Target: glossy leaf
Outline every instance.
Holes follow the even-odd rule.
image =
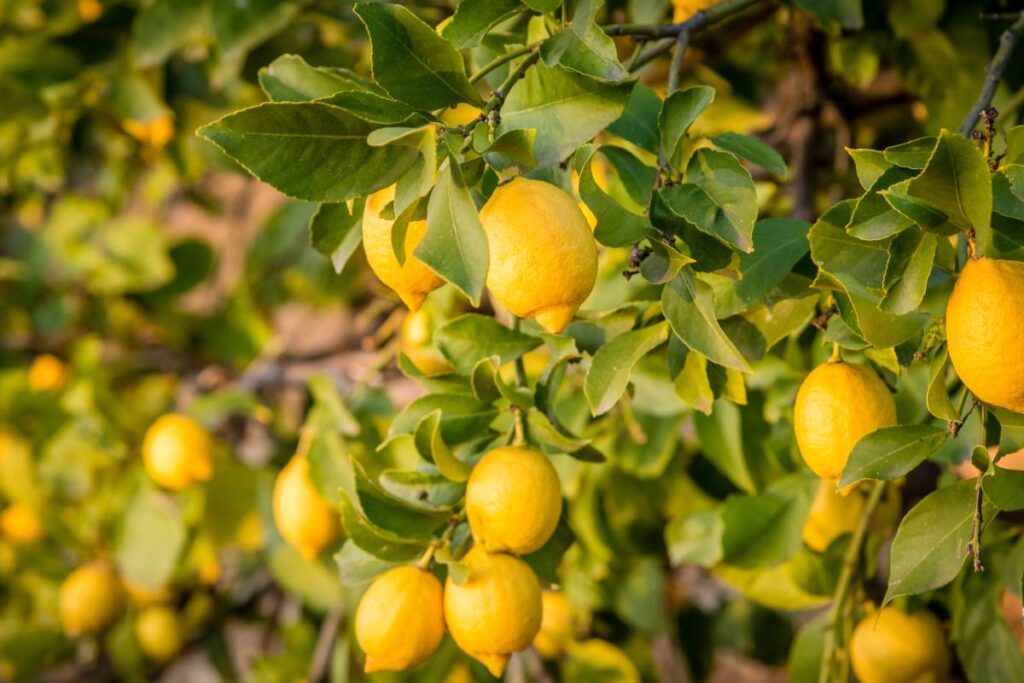
[[[592,414],[596,416],[606,413],[616,404],[628,385],[633,368],[643,356],[667,341],[668,335],[668,326],[665,322],[649,326],[622,334],[600,348],[594,356],[584,384],[584,391]]]
[[[750,372],[750,365],[722,329],[714,314],[713,295],[710,286],[696,277],[688,268],[683,268],[662,290],[662,304],[665,316],[676,336],[688,347],[722,366],[745,372]]]
[[[906,425],[881,428],[865,436],[855,445],[850,454],[839,483],[841,488],[863,479],[876,479],[889,480],[904,476],[925,459],[936,452],[945,442],[948,436],[946,429],[925,425]]]

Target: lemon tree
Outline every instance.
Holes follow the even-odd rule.
[[[1024,132],[1020,124],[1023,15],[981,2],[810,0],[467,0],[438,2],[17,0],[0,10],[0,80],[11,104],[0,115],[0,177],[5,222],[0,257],[0,680],[216,678],[264,681],[648,681],[772,679],[806,682],[1024,681],[1020,611],[1024,557],[1024,480],[1015,459],[1024,446]]]

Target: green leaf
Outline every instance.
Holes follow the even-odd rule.
[[[812,259],[819,269],[839,283],[846,291],[865,298],[877,299],[884,287],[883,277],[889,257],[886,241],[864,241],[851,236],[842,228],[848,223],[854,205],[851,199],[838,203],[821,216],[810,230],[808,235]]]
[[[436,465],[441,474],[452,481],[460,483],[468,480],[472,469],[470,465],[456,457],[448,447],[442,436],[442,411],[435,410],[425,416],[418,424],[415,431],[415,439],[418,451]]]
[[[947,421],[955,421],[960,419],[960,414],[953,408],[946,382],[948,359],[948,349],[943,345],[929,364],[929,377],[926,395],[926,407],[931,414],[940,419]]]
[[[529,407],[526,416],[527,427],[531,438],[550,450],[571,455],[577,459],[589,462],[601,462],[605,460],[604,455],[590,446],[591,440],[578,437],[568,433],[556,424],[546,415],[535,407]]]
[[[711,103],[716,95],[713,87],[699,85],[674,92],[664,100],[658,119],[658,126],[661,133],[661,143],[667,157],[674,158],[680,147],[691,125],[696,119]]]
[[[912,173],[899,167],[893,167],[884,172],[857,202],[846,229],[854,238],[871,241],[884,239],[905,230],[913,225],[912,220],[892,207],[882,192],[897,183],[908,180]]]
[[[526,8],[517,0],[462,0],[458,4],[451,20],[442,30],[442,36],[451,42],[456,48],[461,49],[477,46],[492,27]]]
[[[462,102],[481,104],[480,98],[466,76],[463,58],[451,43],[442,37],[405,7],[395,4],[373,3],[357,3],[354,10],[366,27],[370,38],[372,54],[371,61],[374,78],[392,97],[422,111],[439,109]]]
[[[694,424],[706,458],[734,484],[741,490],[748,493],[754,493],[756,487],[744,449],[742,417],[740,409],[734,404],[721,399],[705,414],[694,414]]]
[[[579,193],[585,204],[589,207],[598,221],[594,229],[594,235],[599,243],[609,246],[625,246],[643,239],[650,225],[646,217],[628,209],[602,190],[593,176],[594,157],[599,152],[595,151],[585,162],[580,170]]]
[[[850,454],[839,483],[841,488],[863,479],[874,479],[889,480],[904,476],[920,463],[938,450],[946,441],[948,435],[945,429],[927,425],[906,425],[881,428],[865,436],[857,442]]]
[[[566,519],[567,515],[564,510],[552,535],[540,549],[522,558],[544,582],[559,583],[560,579],[558,569],[564,555],[576,540],[576,536]]]
[[[1004,609],[1005,586],[1010,583],[1012,595],[1019,589],[1020,570],[1008,567],[1010,560],[998,557],[995,571],[962,574],[951,598],[953,634],[951,639],[956,643],[958,658],[969,681],[1011,681],[1024,680],[1024,656]],[[1020,626],[1020,608],[1012,619]],[[1018,608],[1020,604],[1019,595],[1015,595]]]
[[[355,476],[355,488],[363,513],[369,521],[379,528],[406,538],[429,539],[450,517],[450,512],[426,510],[418,506],[414,506],[403,500],[392,496],[371,479],[358,459],[349,456]],[[428,418],[434,417],[433,424],[434,432],[437,432],[439,413],[435,411]]]
[[[911,509],[901,522],[892,545],[889,585],[883,602],[887,603],[901,596],[918,594],[941,587],[953,580],[960,571],[968,554],[968,542],[971,538],[975,506],[975,479],[960,481],[931,493]],[[982,512],[986,521],[991,518],[992,505],[984,501]]]
[[[584,390],[591,412],[595,416],[606,413],[616,404],[628,385],[633,369],[643,356],[667,341],[668,335],[668,324],[659,323],[620,335],[600,348],[593,357],[584,384]]]
[[[1000,510],[1012,511],[1024,509],[1024,472],[1006,469],[998,466],[998,461],[993,467],[990,473],[985,474],[982,480],[984,492],[989,501]]]
[[[115,547],[115,559],[121,576],[149,589],[160,589],[167,585],[173,575],[186,540],[186,529],[181,510],[172,498],[146,485],[140,488],[129,500],[122,516],[122,523]]]
[[[818,483],[807,477],[795,476],[782,480],[767,493],[756,495],[733,495],[727,499],[721,511],[724,528],[722,537],[723,563],[739,567],[756,567],[776,564],[795,554],[801,547],[801,534]]]
[[[497,409],[492,406],[480,403],[474,396],[467,394],[427,394],[412,401],[394,418],[388,432],[389,440],[398,435],[411,433],[416,429],[423,417],[436,410],[442,411],[441,433],[446,443],[461,443],[480,436],[497,416]]]
[[[370,193],[394,183],[416,158],[417,150],[396,146],[370,148],[365,139],[374,127],[337,107],[315,102],[298,103],[266,103],[230,114],[200,129],[198,133],[215,144],[245,167],[250,173],[284,193],[298,198],[322,202],[341,202]]]
[[[713,294],[710,286],[697,278],[688,268],[684,268],[662,289],[662,303],[664,314],[676,336],[689,348],[705,356],[719,365],[744,372],[751,372],[749,364],[722,329],[714,314]]]
[[[756,189],[749,173],[734,155],[705,148],[697,151],[691,158],[687,168],[686,182],[656,191],[667,209],[705,233],[713,236],[744,252],[753,251],[752,235],[757,214],[757,200]]]
[[[421,555],[427,546],[427,542],[412,541],[378,528],[365,518],[353,501],[348,492],[342,491],[340,497],[341,520],[348,538],[363,550],[379,559],[391,562],[406,562],[414,559]]]
[[[753,251],[741,254],[739,258],[739,267],[742,277],[735,287],[735,293],[740,299],[749,304],[760,301],[781,283],[783,279],[809,251],[808,233],[811,224],[801,220],[784,218],[773,218],[759,221],[756,225],[753,234]]]
[[[916,310],[924,298],[934,262],[939,240],[937,235],[915,228],[903,232],[892,240],[889,248],[890,256],[885,275],[887,290],[880,303],[880,309],[885,312],[901,315],[910,313]],[[890,278],[895,278],[895,282],[890,282]]]
[[[311,394],[317,406],[322,407],[330,420],[330,428],[345,436],[358,436],[362,428],[358,421],[341,399],[333,380],[328,374],[317,374],[310,377],[308,381]]]
[[[951,222],[948,215],[937,207],[928,202],[908,194],[910,179],[893,185],[879,193],[891,207],[926,231],[941,235],[952,235],[959,232],[959,228]]]
[[[400,565],[400,563],[382,560],[366,552],[350,540],[346,540],[341,549],[334,557],[342,584],[346,586],[361,586],[369,583],[379,575]]]
[[[720,507],[701,511],[672,520],[665,528],[665,540],[672,565],[690,564],[709,567],[721,561],[723,552],[721,540],[724,530]]]
[[[404,124],[411,126],[420,126],[427,122],[425,118],[417,113],[408,105],[385,95],[369,91],[351,89],[335,93],[316,101],[337,107],[364,121],[387,126],[393,126]],[[431,142],[433,142],[433,129],[431,129]]]
[[[853,295],[847,295],[841,292],[833,292],[843,320],[854,332],[876,348],[883,349],[894,347],[923,332],[931,319],[929,314],[923,311],[902,315],[895,315],[879,310],[873,302]]]
[[[869,149],[856,149],[846,148],[847,153],[853,158],[858,179],[863,189],[867,191],[892,164],[885,158],[885,154],[881,151]]]
[[[314,100],[329,96],[342,91],[370,91],[376,87],[343,69],[311,66],[300,56],[286,53],[258,71],[258,78],[261,87],[272,101],[294,102]]]
[[[361,243],[361,229],[362,205],[351,212],[345,203],[321,203],[310,220],[309,229],[311,246],[319,252],[330,259],[336,273],[341,273],[349,259]]]
[[[240,63],[247,51],[277,33],[289,23],[299,9],[298,4],[276,0],[233,0],[229,2],[206,3],[215,44],[224,57],[230,62]]]
[[[203,22],[208,3],[204,0],[155,0],[140,6],[131,27],[131,52],[134,64],[141,70],[161,64],[173,53],[185,45],[190,37]]]
[[[377,481],[383,489],[393,496],[402,499],[414,506],[430,510],[450,510],[461,500],[465,490],[464,485],[450,480],[442,474],[435,472],[416,471],[405,469],[390,469],[382,471]]]
[[[763,168],[781,179],[785,179],[788,174],[788,170],[782,157],[776,150],[757,139],[750,136],[728,131],[711,137],[712,143],[724,150],[747,160],[754,164]]]
[[[548,166],[560,163],[581,145],[589,141],[622,114],[632,86],[630,82],[606,83],[567,70],[559,66],[551,67],[538,63],[529,68],[523,80],[512,89],[501,108],[501,120],[495,134],[499,136],[513,130],[535,129],[534,155],[539,166]]]
[[[991,180],[987,162],[984,155],[975,143],[957,134],[943,131],[925,168],[920,175],[909,181],[908,194],[925,201],[943,211],[954,225],[963,230],[973,229],[976,234],[978,253],[984,255],[991,244],[990,218],[993,204]]]
[[[905,168],[920,170],[925,168],[936,147],[937,138],[930,136],[913,140],[887,148],[883,154],[886,161],[891,164]]]
[[[826,23],[831,22],[837,23],[843,28],[849,30],[859,30],[864,28],[864,21],[862,0],[795,0],[796,5],[813,14],[821,21]]]
[[[515,359],[543,344],[542,340],[534,336],[506,327],[490,316],[470,313],[458,317],[448,322],[434,333],[434,342],[453,365],[465,372],[471,370],[479,361],[496,355],[502,364]]]
[[[338,576],[330,567],[318,561],[307,561],[299,551],[284,543],[277,545],[271,550],[267,559],[267,567],[277,584],[290,594],[298,597],[307,606],[317,612],[323,613],[343,605],[344,597]]]
[[[575,72],[604,81],[621,81],[629,77],[629,73],[618,60],[617,51],[614,41],[594,22],[597,14],[603,4],[603,0],[581,0],[577,4],[572,21],[562,30],[543,43],[541,47],[541,55],[544,63],[550,66],[560,65]]]
[[[633,88],[621,117],[607,127],[609,132],[633,143],[644,149],[653,153],[657,152],[660,139],[658,124],[658,118],[661,110],[662,100],[650,87],[638,82]]]

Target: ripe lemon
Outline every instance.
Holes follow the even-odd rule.
[[[408,224],[405,236],[405,260],[401,265],[395,255],[392,240],[392,228],[393,220],[381,217],[382,210],[394,199],[395,187],[389,186],[367,197],[362,224],[363,245],[369,265],[381,282],[396,292],[407,307],[413,311],[418,310],[428,293],[443,285],[445,281],[412,254],[427,232],[426,220],[412,221]]]
[[[365,669],[367,673],[384,670],[399,671],[415,667],[430,657],[440,644],[444,634],[444,621],[442,587],[437,578],[430,572],[411,565],[406,565],[391,570],[377,577],[362,597],[356,612],[355,625],[357,640],[366,654]]]
[[[542,606],[541,590],[538,580],[528,565],[516,557],[502,553],[490,554],[481,545],[475,545],[463,560],[468,567],[468,579],[460,585],[449,576],[444,590],[444,615],[453,639],[467,654],[481,662],[495,677],[502,674],[511,654],[529,646],[540,629]]]
[[[163,605],[155,605],[143,609],[136,618],[134,625],[134,633],[140,649],[147,658],[155,662],[165,662],[170,660],[181,650],[183,643],[183,637],[182,628],[177,613],[170,607]]]
[[[931,612],[920,610],[908,615],[896,607],[889,606],[876,613],[869,613],[855,628],[851,638],[850,651],[853,669],[861,683],[934,683],[947,680],[951,664],[948,647],[940,623]]]
[[[597,271],[596,244],[586,219],[574,199],[560,188],[545,182],[518,177],[496,189],[480,212],[480,220],[487,236],[490,258],[486,284],[493,298],[517,317],[535,317],[539,324],[553,334],[562,331],[595,286]]]
[[[275,483],[272,498],[272,506],[275,523],[285,541],[297,549],[308,560],[314,560],[321,550],[336,539],[339,529],[339,518],[309,480],[308,463],[304,456],[295,455],[280,472]]]
[[[526,554],[538,550],[551,536],[558,524],[562,506],[560,480],[549,459],[537,450],[509,445],[491,450],[474,467],[467,484],[465,508],[474,539],[490,552],[508,551],[517,554]]]
[[[178,414],[167,414],[157,419],[149,428],[144,438],[142,451],[144,463],[149,476],[159,485],[172,490],[181,490],[193,484],[208,480],[212,474],[210,437],[202,427],[188,417]]]
[[[845,495],[836,491],[836,482],[822,479],[802,531],[803,540],[808,547],[816,552],[824,552],[831,542],[844,534],[853,533],[866,507],[866,494],[862,489],[853,491]],[[887,496],[876,509],[869,523],[869,529],[879,532],[889,532],[900,515],[901,504],[901,495],[894,489],[889,489]]]
[[[112,568],[105,562],[97,561],[79,567],[69,574],[60,587],[58,594],[58,609],[61,622],[65,633],[72,636],[98,632],[111,623],[121,611],[124,599],[121,586]]]
[[[672,0],[673,10],[673,22],[677,23],[688,19],[701,10],[706,9],[716,2],[716,0]]]
[[[532,643],[542,657],[549,659],[554,659],[560,657],[574,638],[574,623],[572,607],[568,600],[563,593],[548,590],[542,593],[542,618],[540,630]]]
[[[467,126],[478,121],[482,112],[479,108],[467,103],[460,103],[443,111],[440,117],[443,123],[449,126]]]
[[[433,333],[433,325],[430,315],[426,310],[421,308],[406,315],[402,322],[400,330],[400,346],[402,351],[416,367],[426,375],[435,375],[451,371],[452,367],[438,350],[431,345]]]
[[[44,531],[42,522],[35,510],[31,507],[22,503],[13,503],[0,513],[0,534],[14,545],[26,545],[34,543],[42,538]]]
[[[67,380],[68,372],[64,363],[58,358],[50,354],[42,354],[35,358],[29,368],[28,375],[28,383],[31,390],[39,392],[46,391],[55,391],[61,388]]]
[[[1024,413],[1024,297],[1024,263],[982,258],[968,261],[958,279],[948,302],[946,313],[946,330],[949,354],[958,376],[977,398],[992,405]]]
[[[826,363],[816,368],[806,377],[797,394],[794,410],[794,431],[801,455],[810,468],[821,477],[828,479],[839,479],[853,446],[864,436],[881,427],[894,425],[896,421],[895,403],[885,384],[868,368],[839,361]]]

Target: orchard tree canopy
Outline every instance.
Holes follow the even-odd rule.
[[[459,0],[354,3],[330,0],[0,0],[0,594],[0,681],[210,680],[639,683],[792,681],[796,683],[1024,682],[1024,93],[1024,11],[999,0]]]

